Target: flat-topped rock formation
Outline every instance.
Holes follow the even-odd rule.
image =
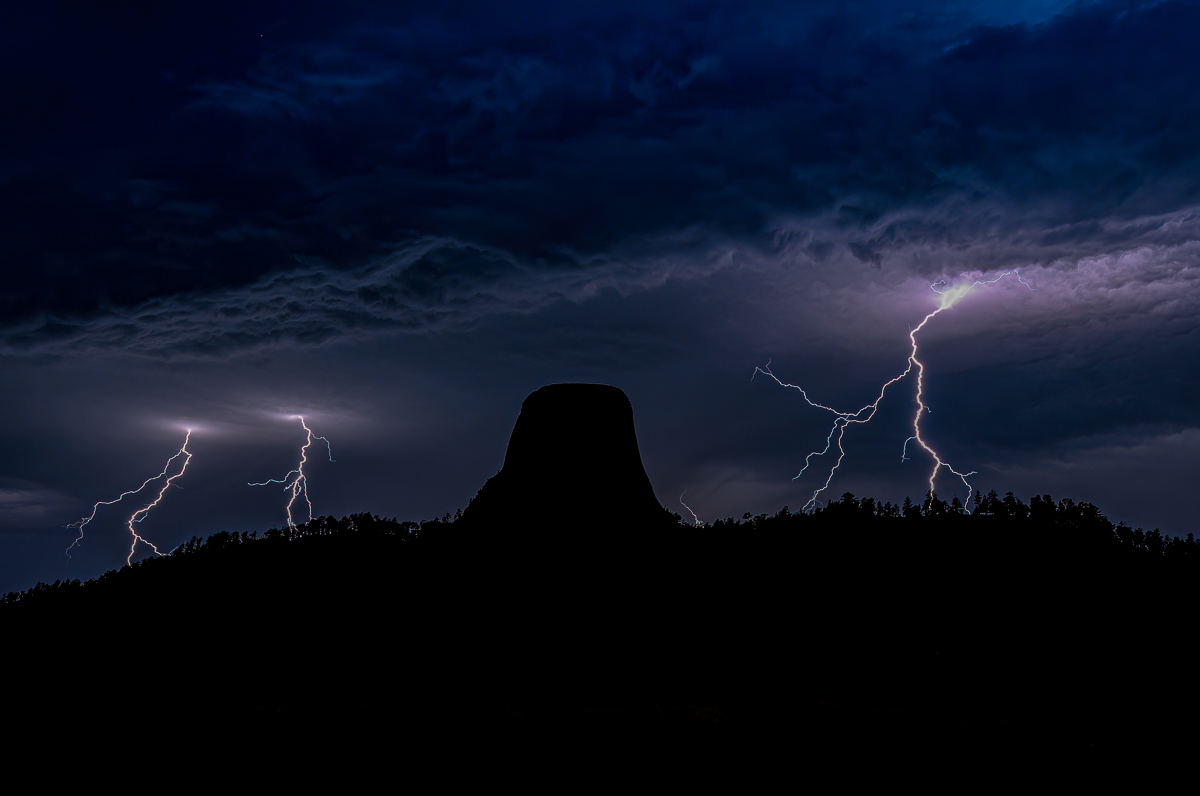
[[[465,511],[460,524],[476,538],[502,534],[510,541],[567,544],[577,541],[560,538],[558,533],[580,535],[599,528],[622,534],[674,525],[673,517],[660,505],[642,463],[636,437],[632,405],[623,391],[613,385],[566,383],[544,386],[526,398],[511,435],[501,472],[487,481]]]

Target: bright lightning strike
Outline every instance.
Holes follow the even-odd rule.
[[[913,421],[913,433],[902,445],[902,461],[907,460],[907,444],[914,441],[932,457],[934,462],[928,481],[930,494],[934,493],[936,476],[943,467],[963,481],[969,495],[973,492],[967,478],[976,472],[959,472],[941,458],[921,435],[921,416],[930,410],[923,402],[924,380],[924,365],[918,358],[917,334],[937,315],[953,306],[977,286],[994,284],[1010,274],[1015,274],[1018,281],[1033,292],[1037,290],[1022,279],[1018,272],[1006,272],[991,280],[982,280],[948,289],[944,280],[930,286],[940,297],[938,307],[923,318],[920,323],[909,331],[911,349],[905,370],[899,375],[884,383],[874,401],[853,412],[841,411],[813,401],[802,387],[781,381],[770,371],[770,362],[763,368],[756,367],[754,375],[761,372],[783,387],[796,389],[809,405],[836,415],[824,449],[809,453],[802,468],[793,480],[798,479],[809,467],[814,457],[823,456],[836,444],[838,456],[825,481],[813,494],[803,508],[807,510],[816,505],[820,494],[828,489],[845,456],[843,441],[845,430],[850,424],[865,424],[873,418],[889,387],[904,379],[916,368],[917,373],[916,410]]]
[[[297,468],[290,471],[281,479],[273,479],[263,482],[248,484],[252,486],[261,486],[269,484],[284,484],[284,490],[290,492],[290,497],[286,507],[287,517],[288,528],[296,528],[292,512],[293,505],[299,496],[303,495],[308,511],[308,519],[312,520],[313,508],[308,494],[306,477],[304,473],[304,466],[307,462],[307,450],[316,438],[326,442],[329,460],[334,463],[330,441],[324,437],[316,435],[307,425],[303,416],[295,415],[294,419],[299,419],[307,435],[306,441],[300,450],[301,457]]]
[[[181,456],[185,457],[179,472],[172,476],[167,477],[154,500],[130,516],[126,523],[132,538],[130,550],[125,563],[130,564],[138,542],[148,545],[155,555],[164,555],[153,543],[137,533],[133,523],[140,523],[155,506],[159,505],[172,483],[184,474],[193,455],[187,449],[192,429],[188,429],[185,438],[185,442],[178,452],[168,459],[161,472],[145,481],[137,489],[126,491],[111,501],[100,501],[94,504],[93,509],[89,516],[69,525],[79,530],[79,535],[65,551],[67,558],[71,558],[70,551],[84,539],[84,529],[95,517],[99,507],[116,504],[126,497],[140,492],[152,482],[165,477],[175,461]]]

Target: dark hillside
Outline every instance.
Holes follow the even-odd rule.
[[[1159,736],[1197,705],[1195,685],[1183,670],[1193,653],[1189,627],[1200,558],[1195,543],[1113,525],[1093,506],[1037,497],[1030,506],[986,497],[973,517],[930,502],[908,512],[847,496],[822,511],[721,521],[701,528],[682,526],[600,546],[586,559],[530,555],[526,544],[465,555],[459,522],[396,523],[361,514],[253,537],[218,534],[87,583],[44,585],[6,599],[0,617],[15,654],[5,660],[9,719],[51,715],[254,728],[317,722],[306,731],[323,734],[331,722],[356,726],[383,712],[393,732],[497,733],[548,732],[557,739],[598,732],[608,738],[672,738],[687,744],[776,744],[825,758],[866,737],[895,751],[946,743],[961,753],[1051,744],[1063,754]]]
[[[581,755],[612,762],[685,757],[697,778],[741,786],[778,769],[828,773],[1000,757],[1029,761],[1051,749],[1059,758],[1180,740],[1177,728],[1200,704],[1189,666],[1200,553],[1196,543],[1111,523],[1095,506],[1037,496],[1027,505],[1014,496],[976,495],[973,514],[931,495],[920,505],[893,506],[847,494],[824,509],[687,526],[659,505],[640,462],[630,404],[620,390],[602,385],[552,385],[529,396],[514,429],[504,466],[459,517],[405,524],[362,514],[251,535],[219,533],[90,581],[37,586],[0,602],[6,728],[26,738],[68,727],[99,739],[138,737],[148,744],[237,740],[274,755],[324,754],[335,745],[418,758],[428,750],[509,750],[515,760]]]

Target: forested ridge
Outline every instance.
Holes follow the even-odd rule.
[[[557,704],[616,711],[639,727],[692,727],[685,733],[768,733],[782,744],[795,731],[832,739],[874,730],[898,744],[939,733],[940,743],[962,744],[982,731],[990,740],[1040,737],[1087,748],[1116,734],[1156,732],[1200,703],[1192,677],[1181,674],[1192,659],[1192,627],[1200,551],[1192,534],[1182,539],[1110,521],[1095,505],[1037,495],[1028,502],[994,493],[974,495],[971,513],[935,497],[896,505],[848,494],[811,513],[777,512],[691,525],[638,524],[573,533],[572,517],[561,517],[557,542],[521,534],[527,517],[492,527],[464,529],[456,516],[408,523],[361,513],[256,533],[217,533],[86,582],[61,580],[3,596],[0,618],[13,653],[4,660],[8,681],[23,683],[9,710],[30,713],[133,704],[146,715],[235,716],[244,722],[379,710],[420,719],[489,715],[497,727]],[[578,722],[606,722],[588,711]]]
[[[126,582],[130,585],[144,577],[138,573],[160,567],[220,566],[231,558],[234,550],[257,542],[256,554],[279,550],[281,544],[310,539],[337,537],[344,543],[376,537],[390,537],[398,541],[415,541],[424,533],[450,522],[450,516],[417,522],[382,518],[368,513],[359,513],[337,519],[331,516],[316,518],[295,527],[272,528],[260,535],[257,531],[218,532],[202,538],[194,536],[164,556],[146,558],[86,581],[77,579],[57,580],[49,584],[40,582],[25,590],[7,593],[0,597],[0,606],[18,603],[43,605],[62,604],[75,598],[82,591],[89,593],[124,587]]]
[[[812,552],[868,554],[862,547],[867,538],[892,553],[938,548],[941,555],[952,556],[955,548],[995,544],[997,553],[1026,545],[1024,551],[1031,565],[1046,555],[1079,555],[1081,563],[1100,554],[1131,563],[1161,560],[1164,567],[1200,566],[1200,546],[1191,532],[1183,538],[1112,522],[1096,505],[1065,498],[1056,501],[1049,495],[1036,495],[1027,503],[1009,491],[1001,498],[994,489],[986,495],[976,491],[971,512],[955,497],[949,503],[932,494],[919,504],[908,498],[900,505],[845,493],[840,499],[807,513],[793,513],[786,506],[775,514],[743,515],[695,525],[687,524],[675,513],[681,539],[695,543],[762,543],[777,534],[821,534],[803,539],[802,547]],[[132,584],[146,568],[204,565],[218,567],[244,545],[259,544],[258,553],[280,549],[279,545],[307,539],[336,538],[339,545],[383,538],[395,543],[440,545],[453,536],[457,515],[417,521],[400,521],[360,512],[340,518],[320,517],[295,527],[271,528],[263,533],[222,531],[203,538],[194,536],[163,557],[149,557],[88,580],[59,580],[0,595],[0,605],[26,604],[47,605],[72,600],[79,590],[100,592],[123,580]],[[950,530],[967,534],[987,534],[983,539],[949,539],[943,535]],[[655,540],[644,539],[630,543],[630,555]],[[561,534],[570,538],[570,519],[563,519]],[[488,546],[504,548],[509,540],[501,539]]]

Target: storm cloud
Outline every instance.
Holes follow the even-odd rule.
[[[639,242],[694,230],[758,247],[782,229],[803,228],[817,216],[834,218],[839,235],[811,241],[813,255],[836,250],[874,267],[909,267],[891,251],[904,242],[984,248],[1005,235],[1038,240],[1046,250],[1027,253],[1033,263],[1137,233],[1137,219],[1175,212],[1196,202],[1200,118],[1190,90],[1200,57],[1188,39],[1200,20],[1194,3],[1078,5],[1030,23],[995,25],[946,5],[917,11],[889,3],[786,6],[683,3],[652,12],[635,6],[563,9],[517,4],[500,11],[470,4],[383,14],[366,7],[322,26],[253,34],[252,22],[228,10],[198,27],[182,53],[160,46],[91,87],[120,101],[118,109],[79,95],[75,77],[121,45],[120,19],[71,36],[50,24],[40,44],[58,55],[52,66],[30,58],[35,42],[7,50],[11,68],[27,77],[5,104],[15,119],[0,180],[1,258],[12,266],[0,296],[0,316],[12,324],[38,317],[85,317],[137,307],[149,299],[255,285],[280,272],[310,273],[313,259],[328,270],[352,272],[434,237],[488,250],[556,281],[562,268]],[[240,44],[221,59],[196,55],[231,38]]]

